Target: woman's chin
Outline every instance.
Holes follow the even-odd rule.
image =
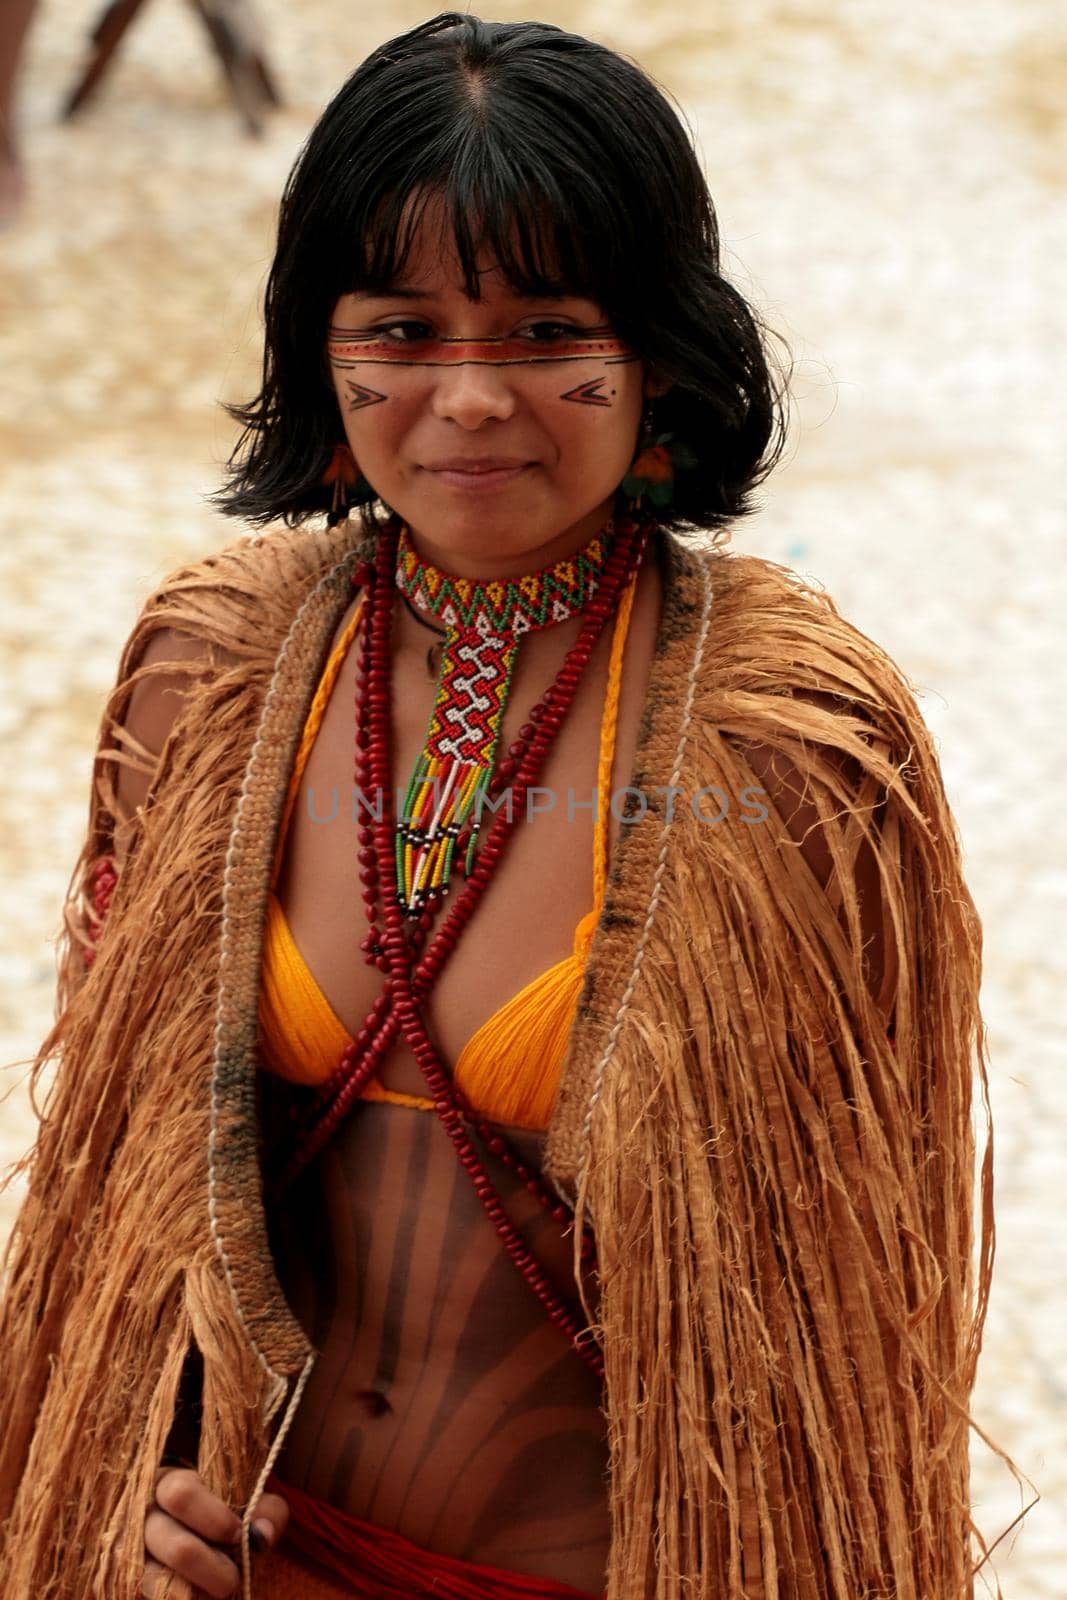
[[[552,512],[540,496],[525,494],[481,494],[476,491],[467,497],[459,492],[444,499],[435,496],[432,504],[424,499],[412,507],[405,519],[417,539],[421,534],[435,549],[481,557],[497,556],[510,547],[535,548],[559,536],[569,521],[565,514]]]
[[[576,495],[563,495],[532,473],[523,473],[509,487],[490,492],[449,490],[407,496],[395,508],[430,561],[461,576],[494,575],[504,578],[532,571],[567,554],[571,541],[567,537],[573,529],[580,545],[593,535],[596,522],[610,513],[613,496],[610,492],[592,505],[576,503]]]

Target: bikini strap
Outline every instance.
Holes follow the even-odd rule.
[[[286,836],[303,774],[340,669],[358,628],[366,597],[362,593],[358,596],[352,615],[331,653],[315,692],[303,731],[291,774],[271,872],[270,885],[273,891],[280,870]]]

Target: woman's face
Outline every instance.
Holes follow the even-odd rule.
[[[579,297],[527,298],[512,290],[491,258],[479,263],[481,300],[468,300],[450,233],[442,235],[439,210],[428,206],[403,274],[387,293],[346,293],[334,308],[328,348],[333,380],[349,446],[362,473],[382,499],[408,524],[425,556],[458,576],[513,576],[547,564],[582,546],[611,513],[613,496],[634,455],[643,404],[643,365],[613,333],[599,304]]]

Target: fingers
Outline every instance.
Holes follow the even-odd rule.
[[[236,1592],[240,1581],[238,1540],[241,1532],[241,1520],[222,1500],[211,1492],[192,1468],[161,1468],[156,1477],[156,1502],[146,1517],[144,1535],[147,1559],[140,1593],[151,1600],[163,1594],[165,1580],[172,1572],[212,1600],[226,1600]],[[280,1495],[269,1493],[259,1498],[252,1520],[269,1546],[276,1545],[289,1520],[289,1505]],[[232,1558],[226,1549],[217,1546],[232,1547]]]
[[[274,1545],[284,1532],[290,1515],[288,1502],[282,1496],[272,1493],[268,1493],[263,1495],[257,1503],[252,1518],[253,1526],[257,1523],[269,1523],[272,1530],[268,1537],[270,1543]]]
[[[209,1542],[231,1545],[239,1537],[241,1525],[239,1518],[222,1500],[211,1492],[192,1469],[176,1468],[165,1472],[158,1478],[156,1488],[156,1504],[172,1518]]]
[[[144,1534],[145,1547],[151,1557],[192,1584],[213,1600],[226,1600],[236,1592],[241,1575],[236,1563],[189,1528],[158,1509],[152,1509],[146,1518]]]
[[[234,1512],[208,1489],[193,1469],[169,1468],[157,1473],[156,1502],[145,1519],[144,1540],[149,1559],[142,1581],[142,1593],[153,1598],[162,1592],[168,1569],[214,1600],[225,1600],[236,1592],[240,1578],[237,1561],[214,1545],[235,1546],[242,1526]]]

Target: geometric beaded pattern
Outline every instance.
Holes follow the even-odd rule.
[[[482,762],[493,747],[501,720],[517,644],[516,637],[501,637],[492,633],[480,634],[448,629],[427,748],[428,756],[447,756],[461,762]]]
[[[528,631],[561,622],[583,610],[595,594],[612,548],[614,528],[611,522],[580,551],[529,576],[497,581],[472,580],[445,573],[421,559],[404,527],[398,546],[396,582],[403,594],[446,624],[436,692],[422,753],[409,780],[395,838],[398,896],[411,916],[447,891],[456,839],[469,823],[468,869],[490,780],[520,637]]]
[[[410,600],[449,626],[482,635],[514,635],[563,621],[583,610],[595,592],[609,556],[614,530],[610,522],[580,551],[529,576],[497,581],[474,580],[447,574],[423,561],[414,549],[406,526],[401,532],[395,581]]]
[[[396,831],[397,877],[401,902],[413,916],[430,900],[443,894],[449,882],[455,841],[473,813],[474,833],[491,776],[519,640],[448,628],[439,670],[437,689],[424,749],[411,776]]]

